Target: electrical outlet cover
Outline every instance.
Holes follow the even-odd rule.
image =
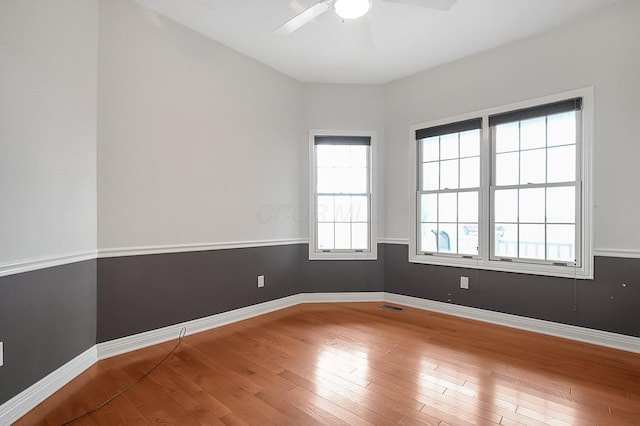
[[[467,277],[462,276],[460,279],[460,288],[463,289],[468,289],[469,287],[469,278]]]

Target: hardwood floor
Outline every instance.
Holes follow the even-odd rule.
[[[409,308],[404,313],[381,309],[379,303],[305,304],[301,305],[184,338],[177,350],[157,370],[101,409],[73,424],[82,425],[154,424],[165,425],[266,425],[270,424],[437,425],[495,424],[508,425],[640,425],[640,355],[599,347]],[[16,425],[59,425],[90,410],[146,373],[176,345],[169,342],[99,362],[19,420]]]

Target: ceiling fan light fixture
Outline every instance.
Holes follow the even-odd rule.
[[[335,11],[341,18],[346,19],[356,19],[362,16],[367,13],[370,7],[370,0],[336,0],[334,4]]]

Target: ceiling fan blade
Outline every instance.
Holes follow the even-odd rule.
[[[288,34],[293,32],[302,26],[329,10],[331,6],[331,0],[323,0],[308,8],[280,26],[273,30],[273,33],[278,34]]]
[[[451,9],[457,0],[382,0],[382,1],[407,5],[427,8],[445,11]]]

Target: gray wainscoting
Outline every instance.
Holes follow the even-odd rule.
[[[595,257],[595,280],[578,280],[408,263],[407,245],[379,244],[377,261],[309,261],[307,243],[277,246],[106,258],[39,270],[0,278],[0,341],[4,342],[4,367],[0,368],[0,405],[96,344],[135,334],[301,293],[387,292],[617,333],[640,338],[640,259]],[[470,277],[470,290],[459,289],[460,276]],[[257,275],[265,275],[265,288],[257,288]]]
[[[0,278],[0,339],[4,344],[4,366],[0,368],[0,405],[5,402],[95,345],[96,327],[96,260],[86,261],[7,276]]]
[[[159,328],[301,293],[383,291],[384,269],[383,260],[371,261],[308,261],[308,244],[291,244],[291,245],[107,258],[98,259],[98,325],[97,342],[100,343]],[[265,287],[257,288],[257,275],[265,275]],[[379,256],[383,256],[383,248],[379,246]]]
[[[329,293],[352,292],[384,292],[384,274],[385,244],[378,244],[378,250],[377,260],[355,260],[351,261],[337,260],[308,260],[308,245],[305,244],[300,263],[300,293]]]
[[[377,261],[309,261],[307,244],[279,246],[108,258],[98,260],[98,342],[103,342],[300,293],[387,292],[577,326],[640,337],[640,259],[597,257],[595,261],[595,280],[581,280],[408,263],[407,245],[379,244]],[[469,276],[470,290],[459,289],[460,276]],[[265,275],[266,285],[261,289],[257,288],[256,275]]]
[[[579,280],[522,274],[408,263],[407,245],[388,245],[385,249],[385,269],[384,288],[386,292],[494,311],[632,336],[640,337],[640,259],[595,257],[595,280]],[[469,290],[460,289],[460,276],[469,276]]]
[[[177,253],[108,258],[98,259],[98,343],[115,339],[280,298],[299,293],[298,278],[302,246],[292,245]],[[257,288],[257,275],[265,275],[265,287]]]

